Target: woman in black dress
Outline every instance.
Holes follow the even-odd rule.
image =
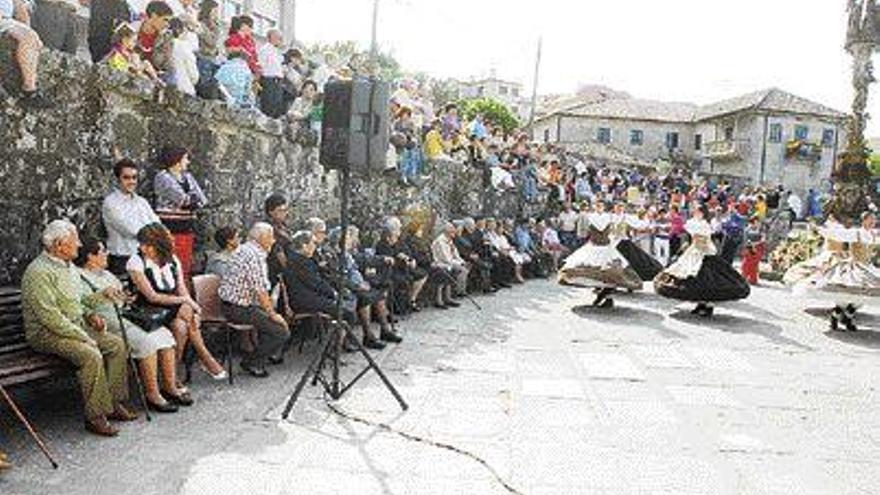
[[[674,263],[660,273],[654,280],[655,291],[661,296],[678,300],[696,302],[697,306],[691,313],[706,317],[713,315],[713,307],[708,303],[736,300],[748,297],[750,290],[749,284],[731,265],[720,258],[711,239],[712,230],[707,220],[708,212],[706,206],[693,204],[693,217],[686,222],[685,229],[691,240],[690,245]]]

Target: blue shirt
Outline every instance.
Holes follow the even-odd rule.
[[[532,247],[532,239],[530,234],[528,230],[522,226],[518,226],[515,230],[515,239],[520,252],[526,252],[531,251]]]
[[[245,60],[241,58],[226,61],[217,71],[215,78],[228,92],[237,106],[245,108],[253,106],[254,100],[252,88],[253,75]]]
[[[14,8],[13,0],[0,0],[0,18],[13,18]]]

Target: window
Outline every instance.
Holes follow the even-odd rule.
[[[507,87],[502,85],[503,86],[499,86],[499,94],[501,95],[505,95],[505,97],[508,93],[508,89]]]
[[[520,92],[519,88],[513,88],[512,91],[512,93],[514,97],[518,97],[520,96]]]
[[[611,132],[610,128],[598,128],[597,138],[598,142],[604,144],[609,144],[611,141]]]
[[[700,134],[695,134],[694,139],[694,149],[697,150],[701,150],[702,148],[702,135]]]
[[[679,132],[671,132],[666,134],[666,147],[671,150],[672,149],[678,149],[679,145]]]
[[[485,88],[483,86],[479,86],[477,89],[477,95],[479,96],[483,96]]]
[[[802,125],[796,125],[794,129],[794,135],[796,140],[807,141],[809,134],[809,127]]]
[[[835,137],[835,129],[824,129],[822,136],[822,147],[831,147],[834,145]]]
[[[644,139],[644,135],[642,130],[631,130],[630,135],[630,145],[639,146],[643,144]]]
[[[550,131],[549,129],[545,129],[543,135],[544,133],[544,142],[547,143],[550,141]]]
[[[774,143],[780,143],[782,140],[783,129],[782,124],[776,123],[772,123],[769,127],[768,141]]]
[[[729,126],[724,128],[724,140],[727,141],[732,141],[734,138],[734,132],[735,130],[733,126]]]

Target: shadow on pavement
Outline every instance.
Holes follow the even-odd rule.
[[[687,339],[688,336],[673,330],[664,325],[665,315],[639,308],[622,305],[619,299],[615,299],[615,307],[608,309],[595,307],[589,304],[572,307],[572,312],[582,318],[601,323],[637,322],[639,326],[643,326],[657,330],[664,338],[673,339]]]
[[[691,314],[689,310],[678,310],[670,314],[671,318],[683,322],[736,334],[751,333],[763,337],[776,344],[792,346],[807,351],[815,351],[815,349],[792,339],[781,336],[782,328],[778,325],[762,320],[732,315],[723,312],[719,313],[716,307],[716,313],[710,319]]]

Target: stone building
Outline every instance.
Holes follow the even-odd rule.
[[[491,98],[504,104],[523,121],[527,121],[530,111],[530,102],[521,83],[500,79],[492,72],[488,78],[475,79],[460,83],[460,96],[466,98]]]
[[[704,106],[687,103],[664,102],[632,98],[614,98],[574,105],[547,114],[537,119],[532,129],[535,138],[546,142],[569,143],[591,143],[614,148],[646,162],[667,161],[677,165],[684,165],[699,173],[757,185],[782,185],[800,192],[810,188],[827,186],[835,157],[843,141],[845,114],[778,89],[772,88]]]

